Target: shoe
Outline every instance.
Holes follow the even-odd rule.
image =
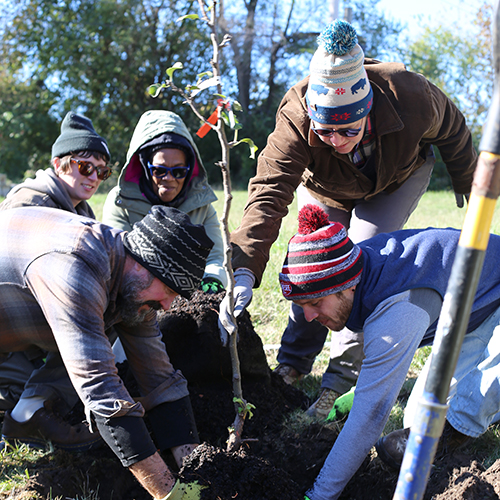
[[[324,388],[320,396],[309,408],[306,412],[307,415],[314,417],[326,419],[332,410],[336,400],[341,394],[331,389]]]
[[[410,432],[410,428],[395,431],[379,439],[375,446],[379,456],[386,464],[395,469],[400,469]],[[472,438],[461,433],[452,427],[452,425],[446,420],[443,432],[438,443],[435,458],[440,458],[446,454],[452,453],[467,444]]]
[[[12,444],[16,442],[23,443],[36,448],[45,449],[49,442],[56,448],[75,452],[84,451],[101,446],[103,441],[99,433],[91,433],[88,427],[85,423],[80,423],[75,425],[71,425],[65,421],[58,415],[52,411],[52,403],[45,400],[44,407],[39,409],[29,420],[23,423],[19,423],[11,417],[10,411],[6,411],[4,416],[2,430],[2,442],[7,442]]]
[[[292,385],[304,378],[304,374],[298,372],[295,368],[290,365],[286,364],[279,364],[273,371],[282,377],[286,384]]]

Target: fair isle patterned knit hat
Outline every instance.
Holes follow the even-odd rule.
[[[172,207],[160,206],[152,206],[150,212],[140,221],[134,224],[133,229],[125,234],[123,243],[126,250],[135,260],[174,291],[189,299],[194,291],[199,288],[204,272],[207,258],[213,246],[213,242],[207,235],[204,226],[192,224],[188,215]]]
[[[311,299],[318,298],[345,290],[359,283],[363,267],[363,256],[360,248],[349,239],[345,228],[342,224],[328,221],[328,216],[320,207],[310,204],[303,207],[299,213],[299,231],[289,242],[287,255],[282,270],[279,276],[282,292],[285,298],[289,300]]]
[[[343,125],[355,122],[366,116],[369,112],[373,103],[373,94],[364,65],[364,54],[357,42],[357,35],[355,29],[346,21],[337,20],[325,28],[318,38],[318,47],[310,63],[310,76],[306,98],[310,118],[318,123],[332,125],[339,124]]]

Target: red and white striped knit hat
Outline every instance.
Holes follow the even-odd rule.
[[[303,207],[298,214],[299,229],[297,234],[290,239],[286,258],[279,276],[282,292],[285,298],[289,300],[312,299],[340,292],[356,285],[360,281],[363,268],[363,256],[360,248],[349,239],[345,228],[342,224],[329,221],[326,213],[319,206],[309,204]]]

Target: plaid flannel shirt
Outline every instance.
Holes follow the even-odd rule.
[[[28,207],[0,212],[0,238],[4,243],[0,250],[0,352],[22,351],[36,346],[48,351],[59,351],[71,380],[89,415],[90,411],[106,417],[127,415],[142,416],[146,410],[162,402],[174,401],[188,395],[187,382],[179,371],[174,370],[167,355],[155,315],[132,329],[122,323],[117,303],[125,262],[125,254],[122,242],[122,232],[98,223],[94,220],[51,208]],[[143,397],[140,404],[131,397],[118,375],[110,341],[105,332],[112,326],[119,335]]]
[[[352,152],[348,153],[348,156],[352,163],[358,168],[364,165],[373,152],[375,148],[375,143],[376,137],[373,129],[372,122],[368,114],[364,134],[362,140],[358,143],[356,147]]]

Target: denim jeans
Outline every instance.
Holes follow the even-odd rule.
[[[465,335],[458,360],[456,369],[450,385],[448,400],[449,407],[446,418],[455,429],[464,434],[475,438],[484,433],[490,424],[497,421],[500,417],[500,307],[475,330]],[[412,424],[417,404],[423,392],[431,360],[430,356],[420,374],[410,396],[405,411],[404,426],[409,428]]]
[[[435,160],[432,149],[427,160],[399,189],[389,194],[384,192],[380,193],[369,200],[356,200],[352,213],[327,206],[315,199],[311,192],[301,185],[297,190],[298,208],[310,203],[320,206],[325,210],[330,220],[340,222],[347,228],[350,239],[356,243],[372,237],[380,233],[402,229],[428,187]],[[305,320],[301,307],[292,303],[288,324],[283,334],[277,358],[278,362],[288,364],[294,367],[301,373],[309,373],[316,357],[322,349],[329,330],[316,321],[309,323]],[[330,362],[322,381],[322,388],[328,388],[340,393],[346,393],[356,382],[363,358],[363,335],[347,331],[332,333],[333,339],[330,350]]]

